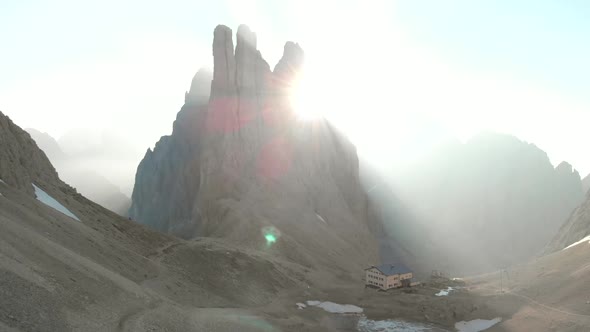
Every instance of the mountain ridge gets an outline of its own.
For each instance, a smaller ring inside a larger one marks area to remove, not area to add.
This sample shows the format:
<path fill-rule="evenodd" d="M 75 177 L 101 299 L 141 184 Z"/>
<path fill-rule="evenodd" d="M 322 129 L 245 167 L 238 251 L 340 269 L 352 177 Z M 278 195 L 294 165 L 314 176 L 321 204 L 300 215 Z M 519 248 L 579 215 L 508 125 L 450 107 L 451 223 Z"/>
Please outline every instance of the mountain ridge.
<path fill-rule="evenodd" d="M 407 173 L 399 175 L 394 186 L 401 200 L 412 209 L 418 221 L 423 224 L 439 249 L 434 254 L 446 252 L 441 261 L 446 261 L 448 265 L 439 268 L 458 274 L 483 272 L 523 262 L 543 252 L 544 248 L 570 214 L 584 198 L 579 174 L 570 164 L 563 162 L 555 168 L 546 153 L 535 145 L 509 135 L 487 132 L 476 136 L 464 143 L 455 143 L 440 149 L 412 167 Z"/>

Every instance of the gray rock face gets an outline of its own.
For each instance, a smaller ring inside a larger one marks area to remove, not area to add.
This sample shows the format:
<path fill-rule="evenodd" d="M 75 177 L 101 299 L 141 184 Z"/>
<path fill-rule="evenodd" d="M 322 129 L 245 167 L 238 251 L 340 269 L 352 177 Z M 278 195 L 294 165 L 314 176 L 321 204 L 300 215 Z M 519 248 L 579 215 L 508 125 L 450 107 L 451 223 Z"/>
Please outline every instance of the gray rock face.
<path fill-rule="evenodd" d="M 583 190 L 586 194 L 587 193 L 590 191 L 590 175 L 587 175 L 582 181 Z"/>
<path fill-rule="evenodd" d="M 560 250 L 582 239 L 590 234 L 590 196 L 587 195 L 585 201 L 580 206 L 575 209 L 566 222 L 562 225 L 557 234 L 551 241 L 546 248 L 545 252 L 549 253 Z"/>
<path fill-rule="evenodd" d="M 29 194 L 34 196 L 33 182 L 41 185 L 46 184 L 57 184 L 60 182 L 56 171 L 45 154 L 37 146 L 35 142 L 28 133 L 17 126 L 6 116 L 0 111 L 0 177 L 4 182 L 13 187 L 23 190 Z"/>
<path fill-rule="evenodd" d="M 172 135 L 162 137 L 153 150 L 149 149 L 138 167 L 132 198 L 132 203 L 129 213 L 131 218 L 158 230 L 171 233 L 183 237 L 191 237 L 195 232 L 199 218 L 192 213 L 194 203 L 199 189 L 200 179 L 200 141 L 199 136 L 203 129 L 204 116 L 206 113 L 212 77 L 212 73 L 206 70 L 200 70 L 193 78 L 190 91 L 185 94 L 185 103 L 174 122 Z"/>
<path fill-rule="evenodd" d="M 590 196 L 588 196 L 588 189 L 586 186 L 590 177 L 586 177 L 579 186 L 583 187 L 580 190 L 586 193 L 586 197 L 585 201 L 574 209 L 573 212 L 559 230 L 556 235 L 547 246 L 545 251 L 548 253 L 562 249 L 580 240 L 590 234 Z M 576 180 L 580 179 L 579 173 L 573 169 L 570 165 L 564 162 L 556 168 L 564 180 L 578 184 Z"/>
<path fill-rule="evenodd" d="M 345 269 L 353 264 L 355 269 L 376 259 L 376 249 L 368 229 L 366 197 L 360 185 L 356 149 L 345 137 L 324 120 L 305 123 L 298 121 L 289 103 L 285 88 L 303 64 L 303 52 L 295 43 L 287 43 L 283 56 L 273 73 L 256 48 L 256 35 L 245 26 L 240 26 L 237 35 L 237 43 L 234 54 L 231 29 L 219 25 L 215 30 L 213 45 L 214 69 L 209 102 L 194 108 L 183 107 L 176 121 L 173 135 L 162 139 L 153 151 L 148 152 L 138 168 L 131 215 L 137 220 L 153 227 L 185 237 L 197 235 L 219 237 L 259 249 L 268 246 L 302 264 L 312 264 L 318 261 L 317 253 L 323 252 L 319 261 Z M 264 235 L 270 233 L 279 239 L 275 244 L 266 243 Z"/>

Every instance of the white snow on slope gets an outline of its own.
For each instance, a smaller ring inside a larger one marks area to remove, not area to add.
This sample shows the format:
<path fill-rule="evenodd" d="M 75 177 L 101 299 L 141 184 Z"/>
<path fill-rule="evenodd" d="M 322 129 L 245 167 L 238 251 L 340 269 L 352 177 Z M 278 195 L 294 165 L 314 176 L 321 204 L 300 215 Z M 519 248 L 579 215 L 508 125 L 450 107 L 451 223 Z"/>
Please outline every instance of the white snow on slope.
<path fill-rule="evenodd" d="M 442 290 L 438 293 L 434 295 L 436 296 L 448 296 L 450 292 L 454 290 L 453 287 L 449 287 L 445 290 Z"/>
<path fill-rule="evenodd" d="M 392 320 L 388 320 L 378 321 L 370 320 L 363 316 L 358 322 L 357 327 L 358 331 L 363 332 L 372 332 L 376 331 L 383 332 L 398 332 L 396 331 L 415 332 L 430 331 L 434 328 L 423 324 Z M 441 331 L 438 328 L 437 331 Z"/>
<path fill-rule="evenodd" d="M 34 190 L 35 188 L 35 193 L 37 200 L 54 209 L 78 221 L 81 221 L 74 214 L 56 200 L 41 189 L 34 184 L 33 183 Z"/>
<path fill-rule="evenodd" d="M 459 322 L 455 324 L 455 328 L 460 332 L 478 332 L 483 331 L 493 326 L 502 321 L 500 317 L 490 320 L 478 319 L 467 322 L 463 321 Z"/>
<path fill-rule="evenodd" d="M 0 183 L 7 184 L 1 179 L 0 179 Z"/>
<path fill-rule="evenodd" d="M 306 308 L 306 305 L 302 303 L 296 303 L 296 305 L 300 310 Z"/>
<path fill-rule="evenodd" d="M 584 243 L 582 242 L 586 242 L 590 243 L 590 235 L 587 236 L 579 241 L 576 242 L 563 249 L 564 250 L 568 249 L 579 244 Z"/>
<path fill-rule="evenodd" d="M 323 222 L 323 223 L 327 224 L 326 220 L 321 216 L 320 215 L 316 213 L 317 218 Z"/>
<path fill-rule="evenodd" d="M 307 306 L 315 306 L 321 308 L 326 311 L 332 313 L 362 313 L 363 309 L 357 306 L 347 304 L 345 305 L 338 304 L 331 302 L 309 301 L 307 301 Z"/>

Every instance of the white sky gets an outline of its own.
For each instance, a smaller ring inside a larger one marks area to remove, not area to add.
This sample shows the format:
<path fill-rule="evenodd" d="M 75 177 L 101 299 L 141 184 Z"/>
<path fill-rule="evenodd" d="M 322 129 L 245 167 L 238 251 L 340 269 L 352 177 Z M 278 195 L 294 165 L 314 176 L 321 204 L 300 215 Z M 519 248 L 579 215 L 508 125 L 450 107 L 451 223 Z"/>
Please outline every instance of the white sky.
<path fill-rule="evenodd" d="M 272 67 L 279 58 L 286 40 L 298 41 L 306 52 L 307 74 L 300 104 L 316 108 L 348 133 L 362 153 L 377 163 L 395 162 L 396 152 L 412 150 L 409 139 L 417 132 L 434 137 L 450 135 L 465 139 L 482 130 L 488 129 L 511 134 L 535 144 L 547 151 L 554 164 L 566 159 L 584 175 L 590 171 L 590 155 L 586 153 L 590 132 L 585 128 L 590 121 L 590 98 L 587 94 L 590 50 L 583 38 L 590 31 L 584 19 L 590 12 L 584 2 L 570 2 L 562 5 L 523 1 L 516 7 L 508 1 L 498 1 L 491 5 L 462 1 L 434 2 L 422 1 L 220 1 L 121 2 L 110 0 L 100 4 L 68 0 L 49 2 L 33 1 L 16 2 L 0 10 L 0 73 L 0 109 L 24 129 L 30 127 L 47 132 L 57 139 L 72 131 L 82 135 L 80 142 L 100 144 L 100 136 L 113 136 L 125 141 L 126 154 L 119 151 L 104 162 L 114 164 L 97 170 L 129 193 L 137 164 L 147 148 L 153 146 L 160 136 L 170 133 L 173 121 L 183 102 L 192 77 L 199 67 L 211 63 L 212 32 L 216 24 L 224 23 L 236 31 L 238 23 L 245 23 L 258 33 L 259 48 Z"/>

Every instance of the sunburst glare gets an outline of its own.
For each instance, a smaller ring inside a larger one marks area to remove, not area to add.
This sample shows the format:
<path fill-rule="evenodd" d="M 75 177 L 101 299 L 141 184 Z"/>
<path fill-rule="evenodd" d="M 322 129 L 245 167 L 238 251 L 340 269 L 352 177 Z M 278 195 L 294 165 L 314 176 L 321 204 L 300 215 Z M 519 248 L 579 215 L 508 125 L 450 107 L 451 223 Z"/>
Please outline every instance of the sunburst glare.
<path fill-rule="evenodd" d="M 290 96 L 291 104 L 295 113 L 299 119 L 306 121 L 312 121 L 323 117 L 321 104 L 322 96 L 319 88 L 312 84 L 312 82 L 305 73 L 301 73 L 295 81 L 291 89 Z"/>

